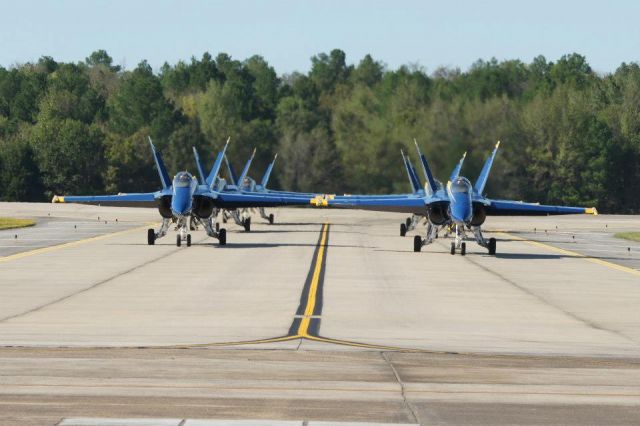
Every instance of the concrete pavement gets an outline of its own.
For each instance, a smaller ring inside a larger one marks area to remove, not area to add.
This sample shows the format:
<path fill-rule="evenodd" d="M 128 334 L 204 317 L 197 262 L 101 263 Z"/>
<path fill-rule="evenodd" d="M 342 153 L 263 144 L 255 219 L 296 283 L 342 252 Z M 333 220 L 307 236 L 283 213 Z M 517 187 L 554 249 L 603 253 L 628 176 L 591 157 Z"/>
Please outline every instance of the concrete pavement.
<path fill-rule="evenodd" d="M 194 246 L 175 248 L 173 232 L 153 246 L 146 245 L 146 225 L 158 219 L 154 210 L 101 208 L 88 206 L 0 203 L 0 216 L 31 216 L 41 220 L 24 238 L 48 234 L 33 249 L 6 241 L 0 259 L 0 413 L 3 424 L 51 424 L 79 417 L 195 419 L 256 419 L 300 421 L 371 421 L 417 424 L 579 424 L 596 423 L 631 424 L 640 422 L 640 276 L 625 242 L 610 239 L 613 231 L 638 229 L 640 221 L 634 217 L 488 218 L 486 229 L 499 240 L 497 257 L 469 242 L 467 256 L 450 256 L 446 240 L 413 253 L 411 239 L 396 236 L 402 215 L 309 209 L 277 209 L 275 226 L 255 218 L 249 234 L 228 223 L 228 246 L 220 247 L 201 231 L 194 231 Z M 564 240 L 577 234 L 580 246 Z M 78 224 L 86 225 L 86 233 L 77 233 Z M 600 246 L 607 256 L 597 256 Z"/>

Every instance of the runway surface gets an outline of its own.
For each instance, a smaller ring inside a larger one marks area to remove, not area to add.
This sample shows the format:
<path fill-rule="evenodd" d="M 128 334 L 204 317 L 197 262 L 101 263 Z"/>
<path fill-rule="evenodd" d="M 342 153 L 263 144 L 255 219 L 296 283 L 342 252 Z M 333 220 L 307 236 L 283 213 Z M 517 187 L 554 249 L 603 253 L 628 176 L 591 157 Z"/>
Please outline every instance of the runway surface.
<path fill-rule="evenodd" d="M 631 216 L 586 216 L 527 218 L 488 218 L 486 235 L 498 238 L 497 257 L 473 243 L 467 243 L 467 256 L 451 256 L 445 239 L 414 253 L 411 232 L 404 238 L 397 236 L 402 215 L 316 209 L 275 209 L 276 225 L 268 225 L 254 215 L 251 233 L 228 223 L 228 246 L 220 247 L 201 230 L 193 232 L 193 247 L 176 247 L 173 232 L 153 246 L 146 245 L 146 228 L 159 220 L 154 210 L 65 205 L 0 203 L 0 216 L 35 217 L 39 224 L 32 228 L 0 232 L 0 424 L 107 424 L 104 419 L 152 419 L 187 424 L 224 419 L 256 419 L 311 424 L 315 421 L 426 424 L 640 424 L 640 244 L 612 238 L 613 232 L 639 230 L 640 218 Z"/>

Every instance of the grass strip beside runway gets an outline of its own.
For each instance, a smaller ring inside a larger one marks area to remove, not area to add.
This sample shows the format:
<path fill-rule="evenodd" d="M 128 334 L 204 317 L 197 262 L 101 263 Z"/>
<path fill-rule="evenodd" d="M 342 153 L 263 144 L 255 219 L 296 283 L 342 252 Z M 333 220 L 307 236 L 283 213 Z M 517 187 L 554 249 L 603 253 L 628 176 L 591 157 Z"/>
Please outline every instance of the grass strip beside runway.
<path fill-rule="evenodd" d="M 34 220 L 26 219 L 10 218 L 4 217 L 0 217 L 0 230 L 21 228 L 25 227 L 34 226 L 36 222 Z"/>
<path fill-rule="evenodd" d="M 614 237 L 627 240 L 638 242 L 640 242 L 640 232 L 620 232 L 615 234 L 614 233 Z"/>

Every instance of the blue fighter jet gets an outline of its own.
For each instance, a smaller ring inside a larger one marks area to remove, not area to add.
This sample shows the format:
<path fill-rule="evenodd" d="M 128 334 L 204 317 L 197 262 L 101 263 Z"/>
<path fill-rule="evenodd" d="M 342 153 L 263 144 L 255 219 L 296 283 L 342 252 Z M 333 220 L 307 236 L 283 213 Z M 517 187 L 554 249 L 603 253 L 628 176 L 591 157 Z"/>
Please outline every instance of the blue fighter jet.
<path fill-rule="evenodd" d="M 460 175 L 458 166 L 452 174 L 446 188 L 434 178 L 425 156 L 421 152 L 416 142 L 416 146 L 427 182 L 425 186 L 425 194 L 413 194 L 399 198 L 336 198 L 329 200 L 312 199 L 312 204 L 320 206 L 330 206 L 371 210 L 409 213 L 426 216 L 428 220 L 427 233 L 425 238 L 414 236 L 414 251 L 419 252 L 423 246 L 433 242 L 441 229 L 452 230 L 456 239 L 451 243 L 450 251 L 453 256 L 458 249 L 461 255 L 466 255 L 466 231 L 472 231 L 476 242 L 481 246 L 487 249 L 490 255 L 496 255 L 496 238 L 484 239 L 481 228 L 487 216 L 518 216 L 580 214 L 598 214 L 595 208 L 572 207 L 544 205 L 507 200 L 495 200 L 488 198 L 483 194 L 500 142 L 498 142 L 483 167 L 479 176 L 474 185 L 466 178 Z"/>
<path fill-rule="evenodd" d="M 178 172 L 172 181 L 169 176 L 160 153 L 148 138 L 162 186 L 157 192 L 91 196 L 54 196 L 52 203 L 78 203 L 108 206 L 139 207 L 157 207 L 162 218 L 162 224 L 159 230 L 148 229 L 148 244 L 153 245 L 157 239 L 165 236 L 171 223 L 175 223 L 177 232 L 176 245 L 180 247 L 182 242 L 186 242 L 187 247 L 191 245 L 191 236 L 188 232 L 187 218 L 194 218 L 203 225 L 208 235 L 219 240 L 220 245 L 226 245 L 226 230 L 216 228 L 212 221 L 220 209 L 233 209 L 249 207 L 270 207 L 292 205 L 309 205 L 309 198 L 292 197 L 263 194 L 252 194 L 225 192 L 215 186 L 219 182 L 218 175 L 229 141 L 218 155 L 209 174 L 202 183 L 198 183 L 197 179 L 187 171 Z"/>

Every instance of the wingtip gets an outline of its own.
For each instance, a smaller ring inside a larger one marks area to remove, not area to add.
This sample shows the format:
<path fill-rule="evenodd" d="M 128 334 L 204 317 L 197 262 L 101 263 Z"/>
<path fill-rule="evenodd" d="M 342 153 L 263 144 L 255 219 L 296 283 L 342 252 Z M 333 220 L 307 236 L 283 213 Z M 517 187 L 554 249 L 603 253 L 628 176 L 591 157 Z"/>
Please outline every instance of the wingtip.
<path fill-rule="evenodd" d="M 596 207 L 592 207 L 590 208 L 586 208 L 585 210 L 585 214 L 598 215 L 598 211 L 597 211 Z"/>
<path fill-rule="evenodd" d="M 54 195 L 52 199 L 52 203 L 65 203 L 64 196 L 62 196 Z"/>
<path fill-rule="evenodd" d="M 495 146 L 495 148 L 496 150 L 499 146 L 501 142 L 501 141 L 498 140 Z"/>

